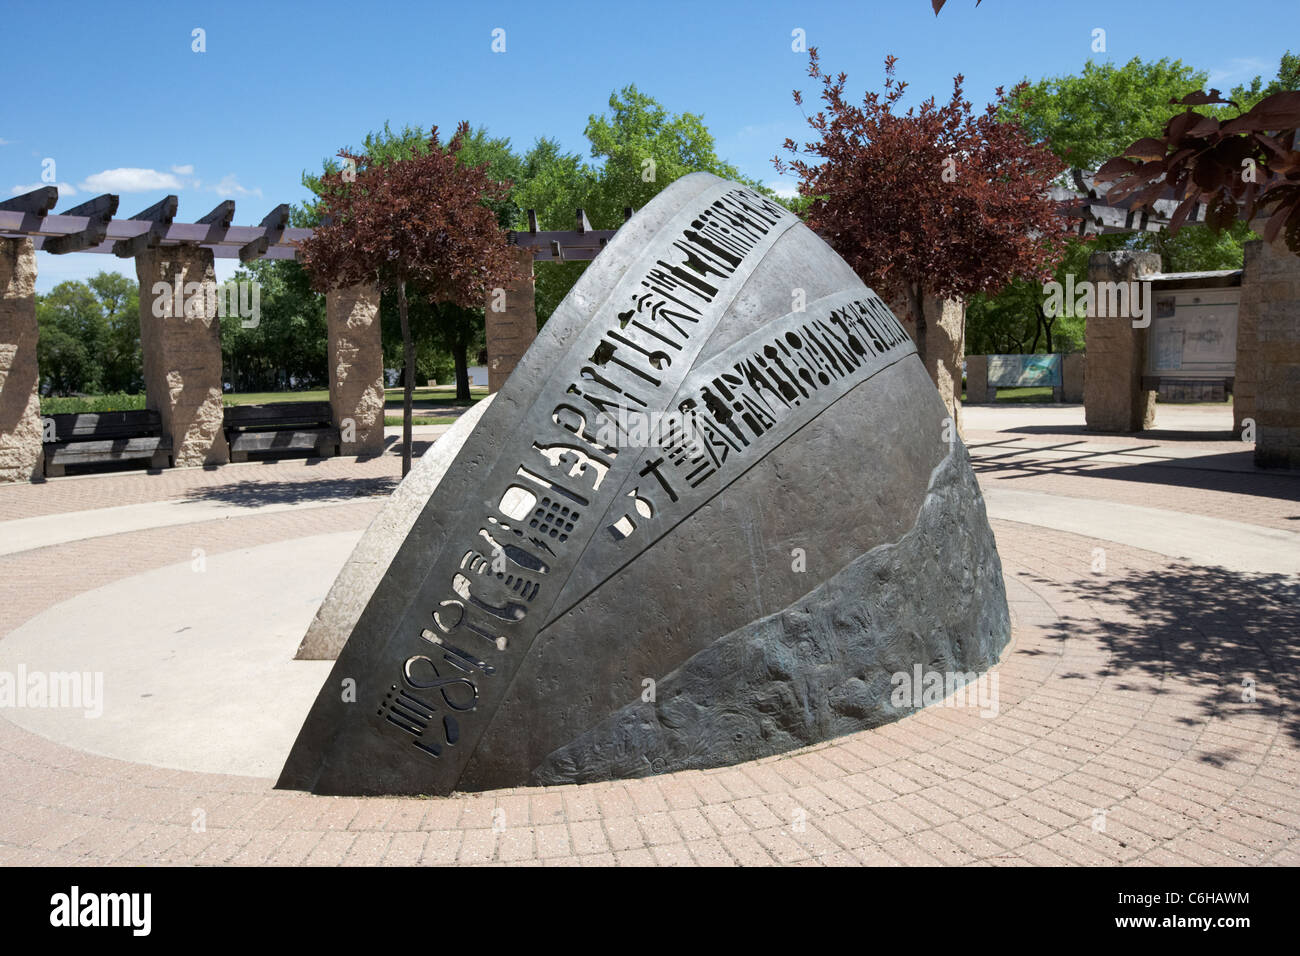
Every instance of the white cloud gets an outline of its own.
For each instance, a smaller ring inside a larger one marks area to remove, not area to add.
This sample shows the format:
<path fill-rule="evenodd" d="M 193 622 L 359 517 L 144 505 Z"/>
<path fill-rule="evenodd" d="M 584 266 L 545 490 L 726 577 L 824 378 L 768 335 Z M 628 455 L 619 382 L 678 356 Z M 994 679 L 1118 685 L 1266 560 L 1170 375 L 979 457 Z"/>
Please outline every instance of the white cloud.
<path fill-rule="evenodd" d="M 193 174 L 194 170 L 193 164 L 186 164 L 184 165 L 174 165 L 170 167 L 171 172 L 178 175 L 188 176 Z"/>
<path fill-rule="evenodd" d="M 105 193 L 125 193 L 180 189 L 183 184 L 173 175 L 152 169 L 127 167 L 112 169 L 93 174 L 77 185 L 82 189 L 90 192 Z"/>
<path fill-rule="evenodd" d="M 262 198 L 262 192 L 260 188 L 250 189 L 243 187 L 238 181 L 234 173 L 225 175 L 219 182 L 207 188 L 222 197 L 241 196 L 254 196 L 258 198 Z"/>
<path fill-rule="evenodd" d="M 0 138 L 0 146 L 10 145 L 13 142 L 3 138 Z"/>
<path fill-rule="evenodd" d="M 779 180 L 768 183 L 767 186 L 774 191 L 776 195 L 782 198 L 791 199 L 797 197 L 799 194 L 797 186 Z"/>
<path fill-rule="evenodd" d="M 1255 57 L 1241 57 L 1231 59 L 1217 68 L 1209 70 L 1207 85 L 1223 87 L 1230 79 L 1234 85 L 1247 83 L 1257 75 L 1262 76 L 1266 82 L 1276 74 L 1277 63 Z"/>
<path fill-rule="evenodd" d="M 61 198 L 75 195 L 79 191 L 70 184 L 62 182 L 54 183 L 53 184 L 40 182 L 24 185 L 17 185 L 12 187 L 10 191 L 11 195 L 20 195 L 37 190 L 45 186 L 53 185 L 57 187 Z"/>

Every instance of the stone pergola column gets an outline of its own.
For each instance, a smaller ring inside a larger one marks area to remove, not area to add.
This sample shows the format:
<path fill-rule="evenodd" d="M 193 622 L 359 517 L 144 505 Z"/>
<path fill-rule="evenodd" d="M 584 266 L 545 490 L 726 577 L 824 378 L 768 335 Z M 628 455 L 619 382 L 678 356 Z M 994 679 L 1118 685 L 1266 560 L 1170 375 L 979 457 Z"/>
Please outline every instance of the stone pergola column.
<path fill-rule="evenodd" d="M 1124 251 L 1094 253 L 1090 256 L 1087 277 L 1095 293 L 1085 324 L 1086 376 L 1084 384 L 1085 420 L 1088 429 L 1105 432 L 1132 432 L 1148 429 L 1154 424 L 1156 391 L 1142 389 L 1142 378 L 1146 369 L 1148 329 L 1134 328 L 1132 316 L 1103 316 L 1109 297 L 1100 291 L 1102 282 L 1135 282 L 1147 275 L 1159 272 L 1161 259 L 1155 252 Z"/>
<path fill-rule="evenodd" d="M 147 407 L 159 411 L 164 434 L 172 436 L 174 464 L 179 467 L 224 463 L 230 459 L 223 427 L 222 366 L 219 319 L 214 308 L 217 294 L 212 251 L 196 246 L 167 246 L 141 252 L 135 259 L 140 289 L 140 330 Z"/>
<path fill-rule="evenodd" d="M 966 404 L 984 404 L 989 402 L 988 375 L 988 355 L 971 355 L 966 357 Z"/>
<path fill-rule="evenodd" d="M 902 302 L 891 303 L 891 307 L 918 347 L 918 354 L 947 407 L 956 427 L 960 430 L 960 400 L 964 351 L 965 301 L 958 299 L 947 299 L 931 296 L 924 300 L 924 334 L 920 333 L 914 307 L 908 299 Z"/>
<path fill-rule="evenodd" d="M 340 454 L 366 456 L 382 454 L 384 447 L 384 378 L 380 313 L 380 290 L 372 284 L 328 291 L 326 298 L 330 399 L 334 423 L 341 433 Z"/>
<path fill-rule="evenodd" d="M 504 287 L 504 296 L 489 293 L 485 313 L 487 361 L 490 393 L 498 392 L 536 337 L 535 287 L 532 250 L 518 247 L 513 251 L 516 258 L 513 280 Z"/>
<path fill-rule="evenodd" d="M 1063 356 L 1061 364 L 1062 368 L 1062 399 L 1063 403 L 1078 404 L 1084 402 L 1087 360 L 1084 353 L 1068 353 Z"/>
<path fill-rule="evenodd" d="M 1255 419 L 1255 463 L 1260 466 L 1300 468 L 1300 257 L 1288 250 L 1282 236 L 1270 243 L 1259 240 L 1245 244 L 1243 281 L 1239 307 L 1234 392 L 1234 424 L 1240 436 L 1244 418 Z"/>
<path fill-rule="evenodd" d="M 37 272 L 34 247 L 31 239 L 0 239 L 0 482 L 30 481 L 43 477 L 42 421 L 40 411 L 37 357 L 38 326 L 36 316 L 34 286 Z"/>

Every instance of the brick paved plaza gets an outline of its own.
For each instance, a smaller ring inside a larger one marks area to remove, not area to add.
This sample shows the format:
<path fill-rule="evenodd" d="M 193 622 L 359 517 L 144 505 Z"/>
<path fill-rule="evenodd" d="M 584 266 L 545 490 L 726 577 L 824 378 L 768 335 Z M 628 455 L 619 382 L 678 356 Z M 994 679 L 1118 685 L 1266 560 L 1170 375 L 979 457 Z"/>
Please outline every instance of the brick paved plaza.
<path fill-rule="evenodd" d="M 0 712 L 0 864 L 841 864 L 1010 864 L 1247 865 L 1300 863 L 1300 724 L 1295 715 L 1300 639 L 1296 562 L 1300 552 L 1300 475 L 1255 470 L 1248 447 L 1210 433 L 1096 438 L 1066 424 L 1027 429 L 988 410 L 968 412 L 966 436 L 1003 561 L 1013 620 L 1013 640 L 997 668 L 997 716 L 969 707 L 930 707 L 896 723 L 784 755 L 722 769 L 591 785 L 456 794 L 448 798 L 334 798 L 274 790 L 272 777 L 208 773 L 107 756 L 26 730 L 17 712 Z M 189 563 L 198 548 L 210 559 L 280 545 L 304 556 L 327 535 L 361 534 L 398 478 L 400 461 L 391 453 L 366 462 L 343 458 L 96 476 L 0 487 L 0 568 L 6 585 L 0 609 L 0 653 L 32 619 L 60 620 L 61 607 L 98 591 L 104 607 L 141 575 Z M 148 630 L 150 607 L 122 607 Z"/>

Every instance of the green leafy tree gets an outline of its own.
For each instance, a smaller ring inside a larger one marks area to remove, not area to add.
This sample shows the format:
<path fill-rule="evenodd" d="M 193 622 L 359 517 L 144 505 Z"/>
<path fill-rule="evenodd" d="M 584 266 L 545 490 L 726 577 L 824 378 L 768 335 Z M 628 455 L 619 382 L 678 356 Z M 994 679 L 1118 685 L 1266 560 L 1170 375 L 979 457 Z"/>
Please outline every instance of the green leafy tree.
<path fill-rule="evenodd" d="M 673 113 L 632 84 L 610 95 L 608 114 L 591 116 L 584 132 L 591 145 L 591 156 L 598 161 L 598 174 L 589 204 L 589 218 L 607 228 L 616 228 L 622 221 L 624 207 L 641 208 L 670 183 L 691 172 L 704 171 L 766 191 L 761 184 L 742 175 L 737 168 L 717 155 L 714 139 L 699 113 Z"/>
<path fill-rule="evenodd" d="M 524 156 L 514 192 L 514 200 L 521 212 L 513 228 L 527 230 L 526 211 L 534 209 L 541 229 L 573 229 L 576 209 L 590 210 L 598 173 L 577 154 L 564 152 L 557 141 L 541 137 Z M 535 265 L 535 309 L 539 327 L 548 319 L 585 269 L 586 262 L 546 262 Z M 606 228 L 619 223 L 602 224 Z"/>
<path fill-rule="evenodd" d="M 1080 73 L 1042 79 L 1021 89 L 1010 98 L 1003 115 L 1019 121 L 1031 135 L 1046 142 L 1060 161 L 1063 175 L 1070 167 L 1094 170 L 1141 138 L 1158 137 L 1167 122 L 1186 108 L 1173 102 L 1203 87 L 1208 75 L 1176 59 L 1146 61 L 1136 58 L 1121 66 L 1088 62 Z M 1239 221 L 1220 233 L 1197 223 L 1172 234 L 1166 231 L 1108 235 L 1087 240 L 1071 239 L 1056 271 L 1059 282 L 1071 271 L 1078 280 L 1086 275 L 1088 254 L 1122 247 L 1158 252 L 1164 272 L 1240 268 L 1243 243 L 1255 237 L 1248 224 Z M 1034 351 L 1036 344 L 1067 351 L 1082 343 L 1082 320 L 1065 317 L 1054 327 L 1042 311 L 1042 293 L 1023 283 L 1013 283 L 1002 295 L 976 297 L 968 310 L 967 345 L 970 355 L 995 349 Z M 1300 59 L 1289 53 L 1283 56 L 1277 77 L 1266 85 L 1260 77 L 1233 92 L 1242 112 L 1272 92 L 1295 88 Z M 1208 112 L 1234 116 L 1237 110 L 1217 106 Z"/>
<path fill-rule="evenodd" d="M 1201 88 L 1208 76 L 1177 59 L 1145 61 L 1135 57 L 1123 66 L 1089 60 L 1080 73 L 1044 78 L 1021 89 L 1009 97 L 1002 115 L 1017 120 L 1034 141 L 1044 141 L 1065 166 L 1093 170 L 1138 139 L 1158 135 L 1166 122 L 1183 109 L 1169 102 Z"/>
<path fill-rule="evenodd" d="M 47 295 L 37 296 L 38 356 L 44 391 L 48 394 L 65 395 L 73 393 L 90 394 L 106 391 L 122 393 L 137 392 L 143 388 L 143 380 L 139 325 L 138 284 L 119 273 L 102 271 L 87 281 L 68 281 L 60 283 Z"/>
<path fill-rule="evenodd" d="M 99 360 L 102 369 L 101 384 L 105 391 L 119 393 L 139 393 L 144 389 L 142 354 L 140 338 L 138 282 L 117 272 L 100 272 L 88 280 L 88 285 L 98 300 L 104 321 Z"/>
<path fill-rule="evenodd" d="M 509 196 L 510 184 L 491 179 L 486 163 L 472 166 L 461 163 L 459 155 L 470 131 L 464 122 L 444 148 L 434 126 L 426 150 L 405 159 L 377 162 L 367 155 L 344 150 L 339 153 L 349 169 L 324 176 L 318 184 L 323 224 L 302 245 L 301 258 L 318 292 L 370 282 L 396 292 L 404 351 L 403 475 L 409 471 L 415 358 L 407 290 L 409 284 L 430 303 L 448 303 L 466 310 L 484 302 L 489 290 L 506 283 L 511 267 L 511 257 L 495 213 L 489 206 Z M 458 367 L 457 396 L 469 401 L 468 380 Z"/>
<path fill-rule="evenodd" d="M 309 276 L 299 263 L 289 260 L 256 260 L 239 269 L 230 282 L 257 282 L 259 286 L 259 314 L 255 323 L 237 314 L 226 314 L 221 318 L 224 377 L 238 391 L 269 391 L 320 387 L 328 383 L 327 330 L 324 297 L 312 289 Z"/>
<path fill-rule="evenodd" d="M 99 392 L 102 387 L 103 370 L 99 360 L 107 330 L 99 300 L 87 284 L 79 281 L 60 282 L 48 295 L 37 297 L 38 343 L 38 362 L 47 394 L 62 395 Z"/>
<path fill-rule="evenodd" d="M 714 139 L 700 114 L 672 112 L 632 84 L 610 95 L 608 113 L 590 115 L 585 130 L 593 162 L 587 165 L 578 155 L 564 153 L 555 142 L 541 138 L 525 156 L 514 197 L 521 210 L 535 209 L 542 229 L 571 229 L 576 208 L 583 208 L 595 229 L 616 229 L 624 223 L 624 209 L 640 209 L 671 183 L 687 173 L 702 171 L 745 183 L 769 196 L 770 190 L 718 156 Z M 548 318 L 587 267 L 584 262 L 538 265 L 536 269 L 536 305 L 539 324 Z M 528 228 L 521 214 L 514 228 Z"/>
<path fill-rule="evenodd" d="M 1288 51 L 1282 55 L 1276 76 L 1265 85 L 1261 76 L 1256 76 L 1250 84 L 1237 86 L 1230 92 L 1230 99 L 1238 103 L 1242 112 L 1248 111 L 1266 97 L 1283 92 L 1300 90 L 1300 56 Z"/>

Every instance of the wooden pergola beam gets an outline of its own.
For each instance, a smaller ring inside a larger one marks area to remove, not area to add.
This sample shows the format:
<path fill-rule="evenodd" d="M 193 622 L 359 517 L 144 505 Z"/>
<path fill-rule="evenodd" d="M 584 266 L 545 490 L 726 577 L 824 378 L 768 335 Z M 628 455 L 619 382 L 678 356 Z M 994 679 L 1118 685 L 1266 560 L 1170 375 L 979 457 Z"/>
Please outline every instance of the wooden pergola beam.
<path fill-rule="evenodd" d="M 62 217 L 86 217 L 86 225 L 79 231 L 46 239 L 41 248 L 45 251 L 53 254 L 60 255 L 84 250 L 101 244 L 107 235 L 110 222 L 118 207 L 119 196 L 111 194 L 104 194 L 63 212 Z"/>
<path fill-rule="evenodd" d="M 57 203 L 58 199 L 58 189 L 54 186 L 45 186 L 0 202 L 0 210 L 19 212 L 45 218 Z"/>
<path fill-rule="evenodd" d="M 196 224 L 208 224 L 215 225 L 223 229 L 231 228 L 235 209 L 235 200 L 224 200 L 210 212 L 196 221 Z"/>
<path fill-rule="evenodd" d="M 178 201 L 171 196 L 128 219 L 112 219 L 117 197 L 109 195 L 98 197 L 60 214 L 41 214 L 58 195 L 55 187 L 47 187 L 0 203 L 0 237 L 30 237 L 36 249 L 58 253 L 78 251 L 129 257 L 149 248 L 178 244 L 197 245 L 211 250 L 216 258 L 296 259 L 298 245 L 313 235 L 313 229 L 288 227 L 289 205 L 279 205 L 257 226 L 232 226 L 236 203 L 227 199 L 195 223 L 174 222 Z M 544 231 L 537 229 L 536 212 L 527 210 L 530 232 L 509 232 L 509 243 L 532 251 L 535 261 L 589 261 L 597 256 L 616 231 L 593 229 L 583 210 L 575 210 L 575 230 Z M 624 210 L 624 217 L 630 217 L 631 209 Z"/>
<path fill-rule="evenodd" d="M 169 195 L 162 200 L 129 218 L 134 221 L 145 221 L 150 223 L 149 230 L 133 238 L 117 240 L 113 245 L 113 254 L 120 258 L 133 258 L 145 250 L 157 247 L 166 233 L 166 227 L 171 224 L 178 210 L 178 195 Z"/>
<path fill-rule="evenodd" d="M 235 200 L 224 200 L 211 211 L 196 221 L 195 225 L 207 226 L 208 230 L 202 245 L 219 245 L 225 241 L 231 227 L 235 210 Z"/>
<path fill-rule="evenodd" d="M 279 242 L 287 226 L 290 208 L 288 204 L 280 204 L 262 220 L 259 227 L 265 231 L 262 235 L 243 246 L 239 251 L 239 257 L 242 263 L 263 257 L 271 245 Z"/>

